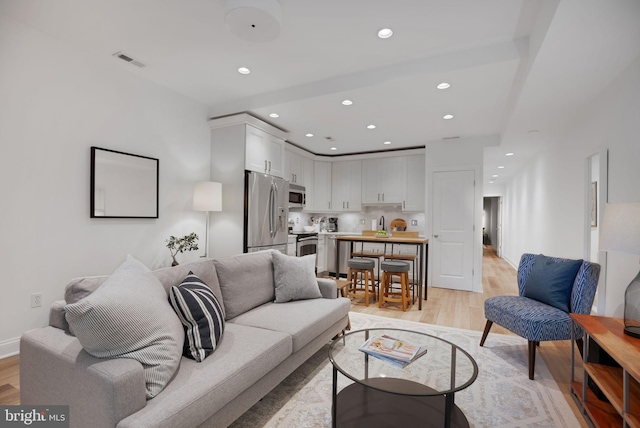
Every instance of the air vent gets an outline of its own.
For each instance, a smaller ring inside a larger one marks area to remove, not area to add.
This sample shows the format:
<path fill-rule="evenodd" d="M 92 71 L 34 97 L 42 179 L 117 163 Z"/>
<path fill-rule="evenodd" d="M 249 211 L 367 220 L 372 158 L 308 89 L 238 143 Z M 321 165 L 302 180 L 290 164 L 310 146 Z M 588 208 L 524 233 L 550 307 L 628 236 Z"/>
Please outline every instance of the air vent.
<path fill-rule="evenodd" d="M 461 137 L 459 136 L 453 136 L 451 137 L 444 137 L 443 140 L 453 140 L 458 139 Z"/>
<path fill-rule="evenodd" d="M 328 141 L 335 141 L 333 137 L 329 136 L 325 136 L 327 137 L 323 137 Z"/>
<path fill-rule="evenodd" d="M 114 52 L 113 56 L 122 60 L 126 62 L 134 65 L 140 68 L 144 68 L 146 65 L 143 63 L 133 58 L 129 55 L 121 51 L 119 51 L 115 53 Z"/>

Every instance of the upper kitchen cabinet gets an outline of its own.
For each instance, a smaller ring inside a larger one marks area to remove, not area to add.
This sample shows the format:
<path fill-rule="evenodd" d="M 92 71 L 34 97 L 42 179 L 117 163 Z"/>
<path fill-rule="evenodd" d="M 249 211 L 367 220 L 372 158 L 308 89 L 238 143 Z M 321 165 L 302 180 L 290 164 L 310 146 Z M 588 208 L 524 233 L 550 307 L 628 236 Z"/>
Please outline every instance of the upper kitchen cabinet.
<path fill-rule="evenodd" d="M 315 191 L 314 176 L 315 166 L 315 162 L 311 159 L 303 157 L 303 174 L 306 198 L 306 203 L 305 207 L 302 211 L 310 211 L 313 207 L 313 200 Z"/>
<path fill-rule="evenodd" d="M 293 151 L 285 150 L 284 177 L 287 180 L 292 183 L 304 186 L 305 185 L 304 164 L 304 157 L 292 152 Z"/>
<path fill-rule="evenodd" d="M 418 211 L 420 212 L 425 210 L 425 155 L 414 155 L 403 158 L 403 174 L 402 197 L 402 211 Z"/>
<path fill-rule="evenodd" d="M 286 178 L 284 172 L 284 139 L 279 138 L 251 125 L 246 124 L 246 156 L 245 169 L 253 171 L 263 173 L 279 177 Z"/>
<path fill-rule="evenodd" d="M 362 160 L 362 204 L 369 205 L 395 204 L 399 205 L 402 203 L 403 165 L 403 157 L 391 157 Z"/>
<path fill-rule="evenodd" d="M 307 206 L 305 207 L 305 211 L 325 212 L 332 210 L 331 202 L 332 168 L 332 163 L 323 161 L 315 161 L 314 164 L 313 194 L 311 199 L 307 194 Z"/>
<path fill-rule="evenodd" d="M 332 167 L 331 194 L 332 206 L 332 210 L 336 212 L 357 211 L 361 211 L 362 207 L 362 161 L 359 160 L 355 161 L 341 161 L 333 162 Z"/>

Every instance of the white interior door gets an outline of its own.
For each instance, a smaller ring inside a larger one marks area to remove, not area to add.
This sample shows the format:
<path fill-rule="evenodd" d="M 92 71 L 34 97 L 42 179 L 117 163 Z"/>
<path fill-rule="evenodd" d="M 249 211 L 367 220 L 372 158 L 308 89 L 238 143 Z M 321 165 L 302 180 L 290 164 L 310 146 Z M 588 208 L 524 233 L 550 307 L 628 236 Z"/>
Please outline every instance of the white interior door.
<path fill-rule="evenodd" d="M 472 291 L 473 281 L 473 256 L 475 179 L 473 170 L 435 172 L 433 182 L 433 236 L 430 242 L 430 249 L 433 253 L 433 265 L 432 286 L 467 291 Z"/>

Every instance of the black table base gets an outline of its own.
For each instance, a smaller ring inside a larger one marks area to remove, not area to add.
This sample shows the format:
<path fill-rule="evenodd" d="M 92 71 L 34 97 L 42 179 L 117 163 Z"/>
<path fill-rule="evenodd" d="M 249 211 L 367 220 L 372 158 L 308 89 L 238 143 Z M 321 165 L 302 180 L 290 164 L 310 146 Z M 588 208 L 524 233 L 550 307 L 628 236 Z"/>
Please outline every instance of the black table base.
<path fill-rule="evenodd" d="M 411 396 L 394 394 L 380 391 L 355 382 L 337 393 L 334 426 L 339 428 L 360 427 L 372 428 L 383 427 L 399 427 L 403 428 L 418 427 L 445 427 L 446 396 Z M 469 428 L 469 422 L 461 410 L 453 403 L 451 410 L 450 427 Z"/>

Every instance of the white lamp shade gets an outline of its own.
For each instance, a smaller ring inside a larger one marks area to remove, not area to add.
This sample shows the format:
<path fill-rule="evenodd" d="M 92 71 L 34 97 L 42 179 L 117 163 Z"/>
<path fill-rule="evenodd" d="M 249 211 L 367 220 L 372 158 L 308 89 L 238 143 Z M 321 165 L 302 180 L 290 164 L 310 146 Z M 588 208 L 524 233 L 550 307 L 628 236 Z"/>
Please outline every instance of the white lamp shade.
<path fill-rule="evenodd" d="M 640 254 L 640 201 L 633 203 L 608 203 L 605 207 L 601 229 L 599 243 L 600 250 L 633 254 Z"/>
<path fill-rule="evenodd" d="M 193 209 L 196 211 L 222 211 L 222 184 L 217 182 L 197 182 L 194 187 L 193 200 Z"/>

